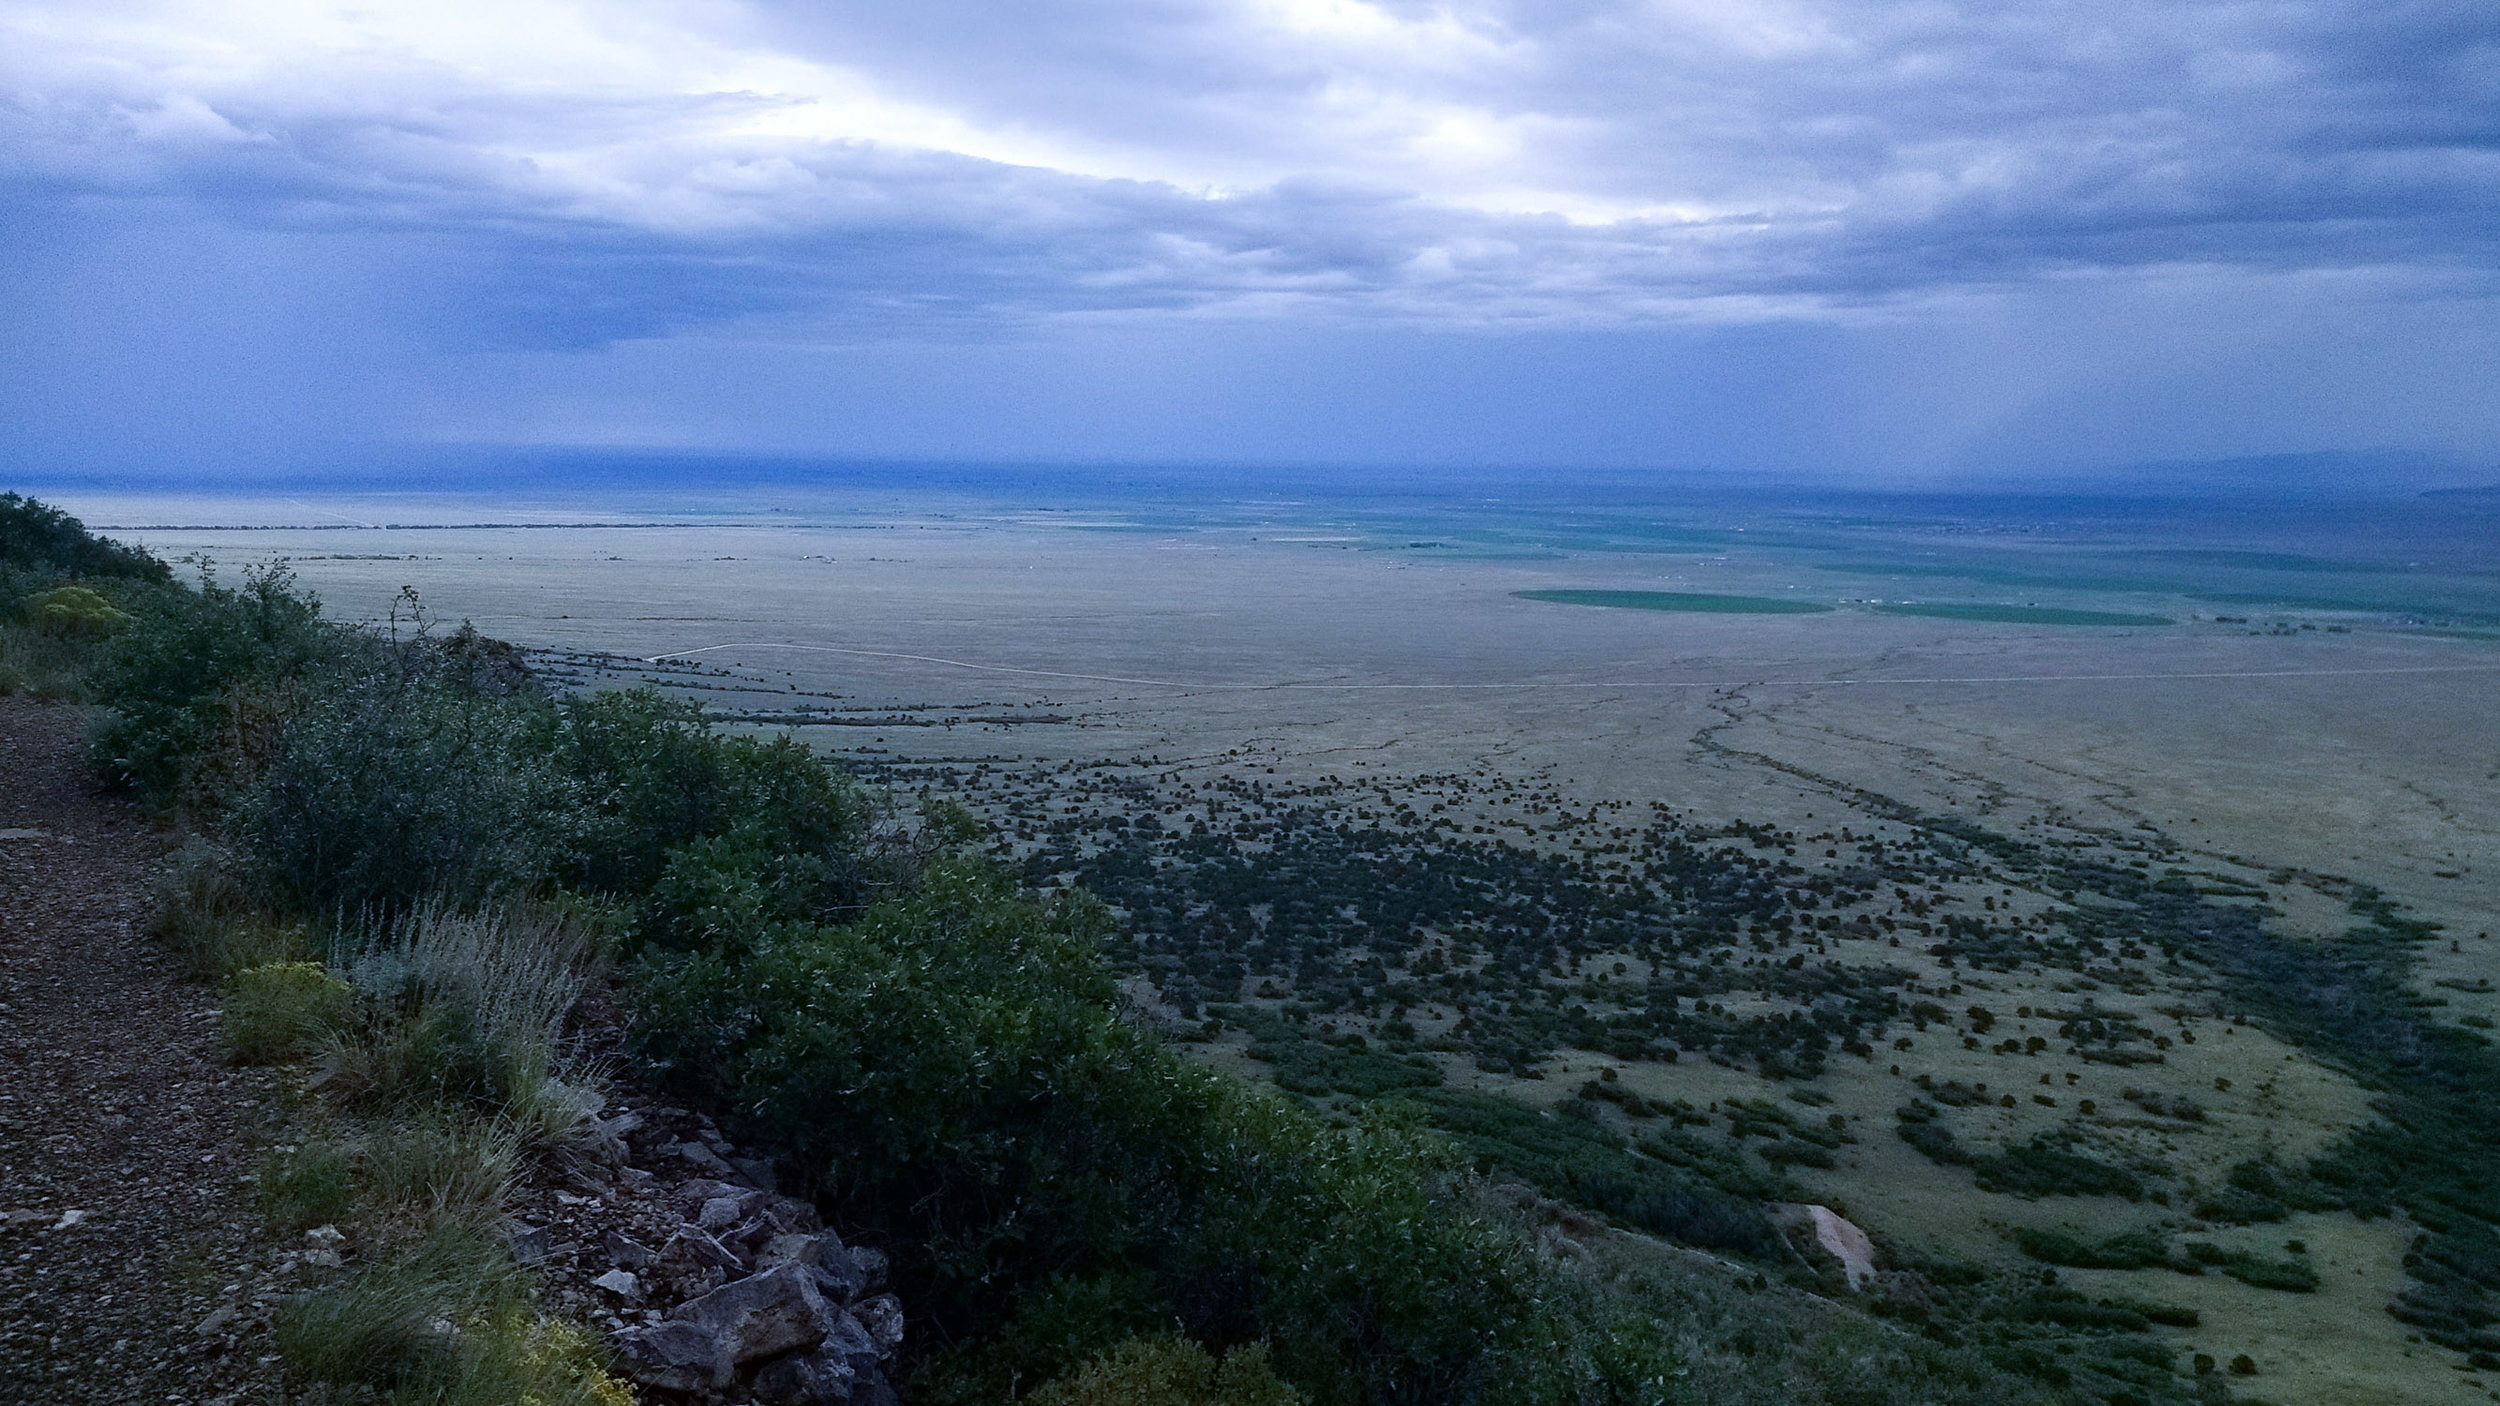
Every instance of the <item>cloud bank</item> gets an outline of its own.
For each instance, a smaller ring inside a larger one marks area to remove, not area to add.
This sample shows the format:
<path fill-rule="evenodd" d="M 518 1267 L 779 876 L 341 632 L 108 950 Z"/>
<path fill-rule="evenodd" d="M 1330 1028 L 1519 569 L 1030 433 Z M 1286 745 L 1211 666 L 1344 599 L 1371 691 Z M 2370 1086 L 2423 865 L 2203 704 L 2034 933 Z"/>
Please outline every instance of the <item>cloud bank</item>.
<path fill-rule="evenodd" d="M 417 442 L 643 445 L 862 455 L 1707 465 L 1851 476 L 2391 447 L 2500 459 L 2500 9 L 2485 0 L 1175 0 L 375 0 L 0 0 L 0 468 L 335 460 L 355 447 Z"/>
<path fill-rule="evenodd" d="M 7 6 L 0 44 L 0 178 L 14 207 L 171 202 L 246 226 L 428 238 L 482 299 L 527 310 L 476 336 L 565 346 L 729 320 L 834 335 L 905 325 L 1146 309 L 1550 326 L 1830 315 L 2040 282 L 2181 267 L 2375 274 L 2402 288 L 2481 289 L 2500 241 L 2500 11 L 2485 3 L 2072 3 L 1576 0 L 1412 4 L 1355 0 L 1071 0 L 1063 4 L 453 0 L 366 6 L 83 0 Z"/>

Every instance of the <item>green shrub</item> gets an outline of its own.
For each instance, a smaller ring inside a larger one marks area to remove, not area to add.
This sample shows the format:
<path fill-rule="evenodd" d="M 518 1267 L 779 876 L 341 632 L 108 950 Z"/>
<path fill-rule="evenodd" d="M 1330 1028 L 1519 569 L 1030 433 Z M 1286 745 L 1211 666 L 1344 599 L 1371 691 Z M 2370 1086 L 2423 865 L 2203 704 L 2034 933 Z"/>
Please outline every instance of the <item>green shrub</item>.
<path fill-rule="evenodd" d="M 540 705 L 527 698 L 476 694 L 413 662 L 407 651 L 390 651 L 330 680 L 285 722 L 277 749 L 245 806 L 246 832 L 275 885 L 295 903 L 311 910 L 383 918 L 444 897 L 468 900 L 527 885 L 541 872 L 566 813 L 561 783 L 531 746 Z"/>
<path fill-rule="evenodd" d="M 205 564 L 198 589 L 160 589 L 135 613 L 135 623 L 112 638 L 96 676 L 97 696 L 113 710 L 92 741 L 93 760 L 106 779 L 136 787 L 161 802 L 214 802 L 217 796 L 185 796 L 184 782 L 215 752 L 236 750 L 211 746 L 231 722 L 229 693 L 254 683 L 264 686 L 299 676 L 325 654 L 338 649 L 342 634 L 321 624 L 315 599 L 297 590 L 283 566 L 249 570 L 240 589 L 221 586 Z"/>
<path fill-rule="evenodd" d="M 2130 1310 L 2152 1323 L 2175 1327 L 2192 1328 L 2200 1325 L 2201 1317 L 2198 1310 L 2174 1305 L 2122 1297 L 2110 1301 L 2116 1306 Z"/>
<path fill-rule="evenodd" d="M 1468 1090 L 1428 1089 L 1403 1094 L 1435 1128 L 1454 1138 L 1486 1175 L 1516 1180 L 1641 1229 L 1704 1247 L 1754 1254 L 1779 1254 L 1779 1239 L 1757 1202 L 1793 1190 L 1784 1179 L 1748 1166 L 1744 1154 L 1690 1134 L 1671 1130 L 1651 1135 L 1628 1147 L 1620 1136 L 1599 1125 L 1556 1117 L 1508 1098 Z"/>
<path fill-rule="evenodd" d="M 2244 1255 L 2235 1257 L 2222 1267 L 2225 1273 L 2253 1287 L 2295 1293 L 2314 1293 L 2319 1286 L 2319 1278 L 2314 1267 L 2298 1259 L 2276 1260 Z"/>
<path fill-rule="evenodd" d="M 844 1204 L 888 1235 L 905 1292 L 940 1341 L 997 1333 L 1004 1305 L 1047 1284 L 1123 1286 L 1110 1300 L 1141 1326 L 1175 1322 L 1213 1342 L 1268 1338 L 1281 1375 L 1324 1401 L 1450 1401 L 1484 1397 L 1491 1383 L 1529 1380 L 1544 1325 L 1536 1272 L 1514 1239 L 1469 1210 L 1456 1193 L 1466 1165 L 1448 1144 L 1394 1118 L 1330 1130 L 1279 1097 L 1198 1067 L 1114 1017 L 1115 990 L 1097 955 L 1105 915 L 1084 900 L 1039 910 L 981 866 L 952 861 L 931 867 L 916 894 L 880 905 L 855 924 L 769 948 L 742 965 L 709 954 L 641 967 L 635 986 L 638 1037 L 669 1078 L 724 1088 L 745 1124 L 830 1176 Z M 958 1358 L 951 1367 L 967 1401 L 1073 1368 L 1100 1340 L 1055 1344 L 1026 1335 L 1030 1355 L 1009 1364 Z"/>
<path fill-rule="evenodd" d="M 794 926 L 804 927 L 827 916 L 824 896 L 833 868 L 822 855 L 772 853 L 744 834 L 698 838 L 670 852 L 649 894 L 646 909 L 652 934 L 671 948 L 748 952 Z"/>
<path fill-rule="evenodd" d="M 1368 1098 L 1401 1089 L 1439 1086 L 1444 1079 L 1437 1065 L 1420 1057 L 1395 1057 L 1360 1048 L 1322 1043 L 1284 1021 L 1272 1021 L 1254 1031 L 1248 1055 L 1274 1066 L 1276 1085 L 1289 1091 L 1317 1098 L 1338 1092 Z"/>
<path fill-rule="evenodd" d="M 227 979 L 220 1019 L 222 1038 L 235 1058 L 243 1063 L 274 1063 L 307 1056 L 349 1018 L 353 993 L 346 983 L 313 962 L 282 962 L 240 970 Z"/>
<path fill-rule="evenodd" d="M 108 635 L 131 623 L 133 617 L 91 586 L 63 585 L 28 597 L 19 607 L 28 624 L 43 634 L 70 639 L 91 639 Z"/>
<path fill-rule="evenodd" d="M 1264 1348 L 1255 1344 L 1234 1348 L 1219 1361 L 1197 1344 L 1182 1338 L 1134 1338 L 1095 1356 L 1075 1370 L 1037 1389 L 1029 1399 L 1033 1406 L 1299 1406 L 1307 1399 L 1272 1375 Z"/>
<path fill-rule="evenodd" d="M 2110 1195 L 2138 1201 L 2144 1195 L 2141 1183 L 2133 1174 L 2067 1148 L 2048 1135 L 2038 1135 L 2028 1143 L 2012 1145 L 1995 1155 L 1977 1158 L 1972 1163 L 1981 1189 L 2027 1196 L 2057 1195 L 2070 1196 Z"/>
<path fill-rule="evenodd" d="M 655 889 L 676 853 L 702 840 L 731 842 L 694 862 L 727 873 L 762 870 L 755 881 L 788 887 L 770 902 L 814 918 L 858 911 L 869 880 L 861 856 L 869 809 L 857 786 L 793 740 L 731 738 L 714 731 L 695 708 L 645 688 L 567 698 L 550 717 L 543 745 L 547 757 L 572 788 L 577 815 L 557 868 L 569 883 L 636 896 Z M 664 912 L 672 925 L 702 905 Z M 681 879 L 696 894 L 708 886 L 688 875 Z M 700 931 L 682 936 L 699 945 Z"/>
<path fill-rule="evenodd" d="M 2092 1241 L 2063 1229 L 2020 1227 L 2012 1235 L 2023 1254 L 2050 1264 L 2082 1268 L 2135 1269 L 2169 1264 L 2171 1257 L 2162 1235 L 2148 1229 L 2129 1230 Z"/>

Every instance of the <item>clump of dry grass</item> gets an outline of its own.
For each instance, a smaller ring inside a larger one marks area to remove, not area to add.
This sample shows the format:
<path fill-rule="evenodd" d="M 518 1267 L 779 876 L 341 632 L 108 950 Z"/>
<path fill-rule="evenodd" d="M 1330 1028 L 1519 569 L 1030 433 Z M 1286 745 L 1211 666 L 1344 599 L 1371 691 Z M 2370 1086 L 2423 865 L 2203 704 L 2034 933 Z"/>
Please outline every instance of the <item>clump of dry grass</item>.
<path fill-rule="evenodd" d="M 412 911 L 344 966 L 367 1009 L 366 1019 L 332 1037 L 319 1056 L 327 1086 L 352 1105 L 379 1106 L 448 1101 L 494 1117 L 528 1150 L 579 1153 L 596 1146 L 594 1116 L 604 1097 L 600 1077 L 581 1058 L 568 1030 L 571 1015 L 604 956 L 602 946 L 588 928 L 566 917 L 510 904 L 473 912 L 431 905 Z"/>

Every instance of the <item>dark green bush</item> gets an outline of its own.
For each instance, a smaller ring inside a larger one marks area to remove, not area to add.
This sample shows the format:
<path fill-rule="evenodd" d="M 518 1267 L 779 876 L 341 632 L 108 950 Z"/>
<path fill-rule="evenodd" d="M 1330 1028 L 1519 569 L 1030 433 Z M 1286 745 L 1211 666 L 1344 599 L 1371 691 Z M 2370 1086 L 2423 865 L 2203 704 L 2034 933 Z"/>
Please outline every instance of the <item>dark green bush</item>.
<path fill-rule="evenodd" d="M 679 852 L 701 841 L 725 841 L 699 862 L 713 870 L 758 872 L 764 880 L 803 882 L 810 889 L 802 898 L 776 897 L 821 917 L 862 907 L 868 890 L 864 848 L 868 808 L 857 786 L 793 740 L 729 738 L 714 730 L 696 709 L 645 688 L 569 698 L 558 709 L 543 743 L 556 768 L 574 786 L 579 819 L 560 862 L 568 882 L 617 893 L 642 894 L 655 889 Z"/>
<path fill-rule="evenodd" d="M 1248 1054 L 1274 1067 L 1276 1084 L 1286 1090 L 1315 1098 L 1338 1093 L 1368 1098 L 1403 1089 L 1439 1086 L 1444 1081 L 1438 1067 L 1425 1058 L 1387 1056 L 1365 1048 L 1334 1045 L 1312 1039 L 1288 1022 L 1274 1020 L 1254 1031 Z"/>
<path fill-rule="evenodd" d="M 274 740 L 274 721 L 285 713 L 282 686 L 339 648 L 343 635 L 320 622 L 317 601 L 297 589 L 282 566 L 248 572 L 240 588 L 224 587 L 205 566 L 198 589 L 166 588 L 126 607 L 137 619 L 112 640 L 95 679 L 98 698 L 113 710 L 92 741 L 96 768 L 110 781 L 137 787 L 162 804 L 188 801 L 212 806 L 224 797 L 183 793 L 185 781 L 212 769 L 236 776 L 216 790 L 246 784 Z"/>
<path fill-rule="evenodd" d="M 92 535 L 77 519 L 50 505 L 10 492 L 0 494 L 0 565 L 67 576 L 112 577 L 158 582 L 170 579 L 167 565 L 141 549 Z"/>
<path fill-rule="evenodd" d="M 2319 1286 L 2319 1277 L 2311 1265 L 2299 1259 L 2273 1260 L 2255 1256 L 2244 1255 L 2235 1257 L 2223 1267 L 2225 1273 L 2253 1287 L 2295 1293 L 2313 1293 Z"/>
<path fill-rule="evenodd" d="M 1432 1402 L 1504 1398 L 1577 1371 L 1551 1340 L 1570 1329 L 1540 1305 L 1539 1275 L 1513 1239 L 1468 1209 L 1455 1191 L 1466 1167 L 1449 1145 L 1396 1118 L 1332 1130 L 1277 1097 L 1195 1066 L 1113 1015 L 1115 990 L 1098 956 L 1107 918 L 1090 900 L 1038 910 L 981 867 L 953 860 L 930 868 L 915 895 L 878 905 L 856 924 L 778 943 L 739 965 L 713 953 L 648 965 L 635 985 L 641 1040 L 670 1077 L 725 1087 L 747 1124 L 832 1176 L 839 1201 L 891 1238 L 905 1291 L 942 1341 L 996 1333 L 1022 1374 L 1063 1372 L 1101 1344 L 1018 1330 L 1002 1317 L 1017 1288 L 1093 1304 L 1088 1316 L 1110 1324 L 1178 1322 L 1195 1338 L 1218 1346 L 1266 1338 L 1282 1375 L 1323 1401 Z M 947 1364 L 971 1400 L 1007 1380 L 974 1356 Z"/>
<path fill-rule="evenodd" d="M 2076 1196 L 2109 1195 L 2137 1201 L 2143 1197 L 2143 1186 L 2133 1174 L 2066 1148 L 2045 1134 L 2026 1143 L 2010 1146 L 1997 1155 L 1978 1158 L 1972 1162 L 1982 1189 L 2029 1196 L 2055 1195 Z"/>
<path fill-rule="evenodd" d="M 535 879 L 567 813 L 563 785 L 530 744 L 541 705 L 526 698 L 483 696 L 419 666 L 399 651 L 375 651 L 314 694 L 282 727 L 278 748 L 245 806 L 247 832 L 277 887 L 300 908 L 381 918 L 437 896 L 474 899 L 496 889 L 527 885 Z"/>
<path fill-rule="evenodd" d="M 2014 1230 L 2014 1239 L 2024 1254 L 2053 1265 L 2083 1268 L 2135 1269 L 2168 1264 L 2172 1258 L 2161 1235 L 2148 1229 L 2131 1230 L 2094 1240 L 2061 1229 L 2022 1227 Z"/>
<path fill-rule="evenodd" d="M 1183 1339 L 1140 1337 L 1102 1352 L 1070 1373 L 1045 1385 L 1030 1397 L 1033 1406 L 1298 1406 L 1305 1398 L 1273 1377 L 1264 1348 L 1251 1344 L 1231 1350 L 1220 1362 L 1196 1344 Z"/>
<path fill-rule="evenodd" d="M 1417 1089 L 1400 1096 L 1437 1130 L 1454 1139 L 1484 1175 L 1523 1182 L 1546 1194 L 1598 1212 L 1622 1223 L 1691 1244 L 1758 1255 L 1779 1253 L 1779 1241 L 1759 1202 L 1793 1190 L 1784 1180 L 1749 1166 L 1742 1153 L 1688 1134 L 1661 1132 L 1628 1146 L 1621 1136 L 1595 1122 L 1556 1116 L 1499 1095 L 1456 1089 Z"/>

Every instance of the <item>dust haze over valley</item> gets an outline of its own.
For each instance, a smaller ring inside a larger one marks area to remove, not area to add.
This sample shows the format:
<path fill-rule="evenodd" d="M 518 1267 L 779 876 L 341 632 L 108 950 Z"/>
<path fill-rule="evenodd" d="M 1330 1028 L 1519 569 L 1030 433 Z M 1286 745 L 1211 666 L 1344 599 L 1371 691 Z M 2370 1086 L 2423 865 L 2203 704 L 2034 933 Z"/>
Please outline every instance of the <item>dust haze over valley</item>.
<path fill-rule="evenodd" d="M 1126 915 L 1114 952 L 1138 1009 L 1209 1058 L 1343 1111 L 1408 1082 L 1447 1102 L 1486 1092 L 1549 1108 L 1724 1188 L 1835 1206 L 1877 1236 L 1889 1268 L 1947 1260 L 2051 1273 L 2192 1354 L 2252 1365 L 2247 1391 L 2279 1403 L 2489 1400 L 2479 1346 L 2385 1311 L 2424 1284 L 2406 1210 L 2364 1217 L 2276 1184 L 2381 1116 L 2390 1085 L 2247 980 L 2277 951 L 2337 953 L 2359 932 L 2403 935 L 2390 1002 L 2471 1042 L 2500 1015 L 2500 592 L 2491 504 L 2468 497 L 2324 504 L 1616 492 L 1563 505 L 1513 491 L 1090 493 L 1072 479 L 1044 490 L 803 485 L 557 499 L 347 492 L 187 499 L 58 495 L 85 518 L 170 560 L 212 557 L 223 574 L 279 558 L 341 618 L 387 619 L 413 588 L 427 615 L 520 643 L 555 681 L 589 688 L 651 680 L 747 727 L 789 732 L 874 777 L 955 797 L 1035 886 L 1086 883 Z"/>

